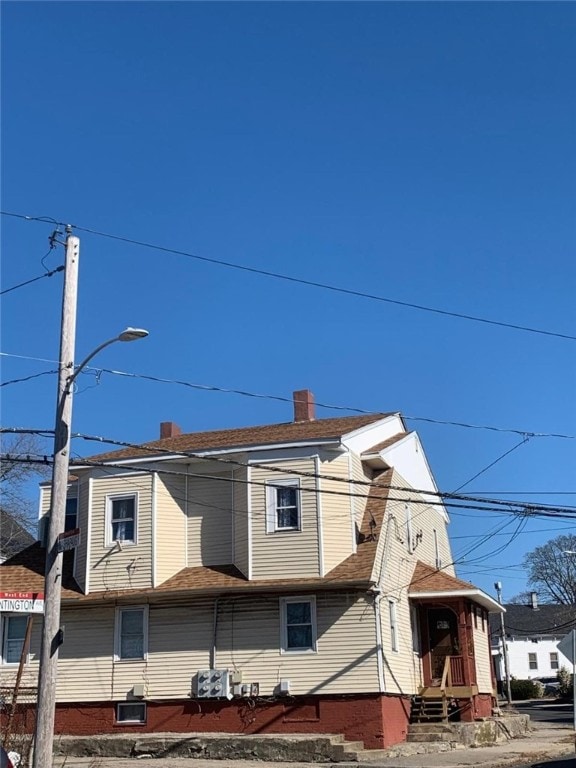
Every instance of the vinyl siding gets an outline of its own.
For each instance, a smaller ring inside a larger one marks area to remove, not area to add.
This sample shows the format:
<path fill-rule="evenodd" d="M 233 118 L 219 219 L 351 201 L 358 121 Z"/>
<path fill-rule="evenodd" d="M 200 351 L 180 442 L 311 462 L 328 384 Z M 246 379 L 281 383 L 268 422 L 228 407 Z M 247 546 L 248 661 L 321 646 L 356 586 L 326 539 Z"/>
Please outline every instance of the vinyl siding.
<path fill-rule="evenodd" d="M 253 483 L 250 487 L 251 499 L 251 529 L 252 549 L 251 578 L 255 579 L 303 577 L 319 575 L 319 557 L 318 524 L 316 498 L 316 482 L 314 478 L 300 477 L 301 531 L 279 531 L 270 533 L 266 533 L 266 490 L 263 484 L 269 481 L 284 479 L 293 480 L 295 476 L 272 472 L 264 468 L 250 467 L 251 477 Z M 276 461 L 273 466 L 304 472 L 314 473 L 316 468 L 313 457 L 299 460 Z"/>
<path fill-rule="evenodd" d="M 366 506 L 366 501 L 369 490 L 369 486 L 364 484 L 372 479 L 372 474 L 369 468 L 365 467 L 357 454 L 351 453 L 351 459 L 352 479 L 361 484 L 351 486 L 350 490 L 357 494 L 363 494 L 353 498 L 354 515 L 357 527 L 361 526 Z"/>
<path fill-rule="evenodd" d="M 484 632 L 482 629 L 482 618 L 481 609 L 477 608 L 477 616 L 476 627 L 473 620 L 473 633 L 476 675 L 479 693 L 492 693 L 491 660 L 491 655 L 489 643 L 489 623 L 487 617 L 484 622 Z"/>
<path fill-rule="evenodd" d="M 82 590 L 86 592 L 86 580 L 89 533 L 89 512 L 90 490 L 90 480 L 87 476 L 79 477 L 78 486 L 78 526 L 81 532 L 80 539 L 80 543 L 75 553 L 74 572 L 74 576 L 76 581 Z"/>
<path fill-rule="evenodd" d="M 90 573 L 90 592 L 131 588 L 143 588 L 152 586 L 152 474 L 134 474 L 126 476 L 111 474 L 105 477 L 94 478 L 92 490 Z M 106 544 L 106 500 L 109 495 L 126 495 L 137 494 L 137 544 L 123 544 L 121 550 L 116 544 Z"/>
<path fill-rule="evenodd" d="M 393 490 L 389 493 L 393 500 L 387 502 L 386 513 L 381 530 L 377 532 L 379 536 L 379 543 L 372 577 L 379 582 L 383 593 L 381 609 L 381 618 L 386 692 L 411 694 L 416 693 L 421 675 L 419 659 L 413 648 L 413 637 L 408 590 L 417 560 L 435 566 L 436 559 L 434 529 L 437 533 L 438 545 L 443 562 L 450 563 L 452 559 L 445 520 L 442 515 L 431 506 L 412 503 L 412 551 L 408 551 L 405 508 L 408 499 L 422 498 L 413 492 Z M 388 599 L 396 601 L 398 652 L 392 652 L 388 608 Z M 395 471 L 390 485 L 407 486 L 406 480 Z M 447 573 L 454 574 L 454 570 L 452 566 L 444 568 Z"/>
<path fill-rule="evenodd" d="M 279 596 L 224 598 L 218 604 L 216 642 L 216 667 L 241 671 L 243 682 L 259 682 L 261 696 L 273 696 L 280 679 L 290 680 L 292 694 L 378 692 L 374 614 L 371 602 L 365 595 L 330 593 L 316 595 L 317 629 L 317 652 L 306 654 L 280 653 L 280 601 Z M 114 606 L 77 609 L 64 607 L 62 620 L 66 627 L 65 645 L 61 648 L 57 696 L 58 701 L 80 701 L 125 700 L 135 683 L 144 683 L 147 699 L 189 698 L 197 670 L 209 668 L 213 641 L 214 601 L 205 599 L 179 604 L 149 606 L 148 656 L 146 660 L 114 661 Z M 38 666 L 35 661 L 30 667 L 31 678 Z"/>
<path fill-rule="evenodd" d="M 378 692 L 377 658 L 374 614 L 371 602 L 364 595 L 324 593 L 316 596 L 317 630 L 317 653 L 280 653 L 280 600 L 276 595 L 258 599 L 244 598 L 222 602 L 219 613 L 217 653 L 217 666 L 242 671 L 243 682 L 259 682 L 261 695 L 273 695 L 281 678 L 290 680 L 292 694 Z"/>
<path fill-rule="evenodd" d="M 188 523 L 188 566 L 231 564 L 232 560 L 232 525 L 233 503 L 233 483 L 229 481 L 231 477 L 231 472 L 215 474 L 213 478 L 207 479 L 190 476 L 188 480 L 188 506 L 187 511 Z"/>
<path fill-rule="evenodd" d="M 186 500 L 186 478 L 160 474 L 156 477 L 155 492 L 155 549 L 155 571 L 153 578 L 156 586 L 162 583 L 186 566 L 186 514 L 185 510 Z"/>
<path fill-rule="evenodd" d="M 233 538 L 233 563 L 241 572 L 244 576 L 249 577 L 249 566 L 250 568 L 248 502 L 250 490 L 246 482 L 248 479 L 248 469 L 243 467 L 234 470 L 233 477 L 241 481 L 233 484 L 232 490 L 233 494 L 233 516 L 232 520 Z"/>
<path fill-rule="evenodd" d="M 73 571 L 74 577 L 83 592 L 86 588 L 86 560 L 88 541 L 88 479 L 85 475 L 77 480 L 70 483 L 67 492 L 67 498 L 78 498 L 77 519 L 77 525 L 82 533 L 79 547 L 73 553 Z M 44 517 L 49 514 L 51 502 L 51 486 L 40 486 L 40 516 Z"/>
<path fill-rule="evenodd" d="M 346 482 L 350 477 L 348 455 L 341 455 L 329 461 L 321 461 L 319 474 L 338 477 L 343 480 L 329 480 L 322 477 L 319 482 L 321 509 L 324 573 L 327 573 L 352 553 L 352 539 L 353 535 L 350 496 L 346 495 L 350 490 L 350 485 Z M 335 491 L 343 495 L 336 495 L 325 491 Z"/>

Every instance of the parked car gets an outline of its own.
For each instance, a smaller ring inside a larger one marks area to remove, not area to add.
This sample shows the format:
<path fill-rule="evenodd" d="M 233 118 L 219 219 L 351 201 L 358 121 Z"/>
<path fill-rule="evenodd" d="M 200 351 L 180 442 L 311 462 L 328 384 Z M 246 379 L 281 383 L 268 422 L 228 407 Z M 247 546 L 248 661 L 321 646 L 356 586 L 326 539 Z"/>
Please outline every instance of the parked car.
<path fill-rule="evenodd" d="M 560 683 L 557 677 L 542 677 L 537 680 L 543 685 L 545 695 L 557 695 L 559 691 Z"/>

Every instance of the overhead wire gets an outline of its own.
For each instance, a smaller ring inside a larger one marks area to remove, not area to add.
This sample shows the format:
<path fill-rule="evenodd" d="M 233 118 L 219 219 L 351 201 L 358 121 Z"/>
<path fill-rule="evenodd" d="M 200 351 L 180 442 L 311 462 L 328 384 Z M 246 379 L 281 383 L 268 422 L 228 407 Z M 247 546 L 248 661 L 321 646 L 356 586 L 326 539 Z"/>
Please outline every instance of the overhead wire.
<path fill-rule="evenodd" d="M 530 438 L 527 435 L 523 440 L 518 443 L 499 456 L 494 460 L 471 477 L 471 478 L 454 489 L 454 493 L 459 491 L 479 477 L 520 447 L 526 444 Z"/>
<path fill-rule="evenodd" d="M 42 372 L 24 377 L 10 380 L 6 381 L 0 383 L 0 387 L 4 387 L 13 384 L 19 383 L 23 383 L 46 375 L 59 373 L 57 369 L 53 370 L 43 371 Z"/>
<path fill-rule="evenodd" d="M 274 394 L 257 393 L 246 390 L 222 387 L 211 384 L 204 384 L 138 373 L 93 366 L 86 366 L 86 370 L 105 373 L 122 377 L 140 379 L 160 383 L 178 385 L 198 390 L 227 394 L 233 394 L 253 398 L 292 403 L 294 397 Z M 404 421 L 422 422 L 445 426 L 449 426 L 502 433 L 516 434 L 524 438 L 529 437 L 550 438 L 576 440 L 576 435 L 564 433 L 550 432 L 541 432 L 525 429 L 519 429 L 489 425 L 419 416 L 400 414 Z M 352 406 L 347 406 L 317 402 L 316 407 L 338 411 L 343 411 L 365 415 L 374 415 L 375 411 Z M 33 361 L 58 364 L 57 360 L 0 351 L 0 356 Z"/>
<path fill-rule="evenodd" d="M 536 512 L 545 514 L 559 512 L 576 514 L 576 507 L 568 505 L 558 506 L 513 500 L 505 500 L 490 498 L 482 498 L 450 492 L 433 491 L 371 480 L 352 479 L 340 476 L 293 469 L 268 463 L 248 462 L 220 456 L 206 455 L 201 452 L 165 448 L 155 445 L 139 444 L 81 433 L 74 433 L 71 437 L 93 442 L 127 448 L 142 452 L 146 455 L 119 456 L 116 460 L 143 460 L 157 461 L 161 456 L 193 459 L 208 462 L 214 462 L 227 466 L 264 469 L 268 472 L 305 478 L 325 480 L 341 483 L 356 487 L 366 487 L 370 490 L 376 488 L 387 490 L 415 493 L 427 497 L 436 497 L 440 501 L 419 500 L 415 502 L 439 506 L 453 506 L 457 509 L 465 509 L 488 510 L 495 507 L 521 514 Z M 87 466 L 94 461 L 114 466 L 114 453 L 84 458 Z M 0 433 L 23 433 L 29 432 L 48 434 L 51 430 L 31 430 L 9 427 L 1 427 Z M 331 491 L 326 489 L 326 493 L 338 495 L 359 496 L 366 499 L 367 493 L 358 494 L 351 492 Z M 453 502 L 475 502 L 470 505 Z M 409 499 L 399 498 L 395 501 L 409 501 Z M 110 456 L 103 460 L 102 456 Z"/>
<path fill-rule="evenodd" d="M 569 334 L 519 324 L 496 320 L 476 315 L 453 311 L 379 295 L 319 281 L 255 267 L 240 263 L 201 255 L 196 253 L 115 234 L 75 224 L 69 224 L 70 227 L 77 231 L 141 247 L 184 257 L 206 263 L 287 282 L 303 285 L 327 291 L 416 310 L 439 315 L 518 331 L 575 341 L 576 336 Z M 0 210 L 0 214 L 30 221 L 40 221 L 63 225 L 63 223 L 44 217 L 36 217 Z"/>
<path fill-rule="evenodd" d="M 50 271 L 44 273 L 36 277 L 23 282 L 13 286 L 7 289 L 0 291 L 0 295 L 4 295 L 8 293 L 31 284 L 44 278 L 50 277 L 57 273 L 62 272 L 65 268 L 64 264 Z"/>

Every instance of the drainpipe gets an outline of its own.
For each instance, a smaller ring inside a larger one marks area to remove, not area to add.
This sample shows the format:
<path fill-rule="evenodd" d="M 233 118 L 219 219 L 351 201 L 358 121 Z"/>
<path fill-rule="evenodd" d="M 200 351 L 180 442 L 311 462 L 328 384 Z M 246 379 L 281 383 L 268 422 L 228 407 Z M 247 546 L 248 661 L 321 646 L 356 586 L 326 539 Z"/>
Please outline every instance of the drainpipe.
<path fill-rule="evenodd" d="M 217 637 L 218 619 L 219 597 L 216 597 L 214 601 L 213 622 L 213 626 L 212 647 L 210 655 L 210 669 L 216 669 L 217 657 Z"/>
<path fill-rule="evenodd" d="M 383 659 L 383 646 L 382 639 L 381 616 L 381 607 L 380 605 L 383 595 L 379 587 L 375 587 L 371 591 L 373 598 L 373 605 L 375 621 L 377 660 L 377 669 L 380 693 L 385 693 L 385 681 Z"/>

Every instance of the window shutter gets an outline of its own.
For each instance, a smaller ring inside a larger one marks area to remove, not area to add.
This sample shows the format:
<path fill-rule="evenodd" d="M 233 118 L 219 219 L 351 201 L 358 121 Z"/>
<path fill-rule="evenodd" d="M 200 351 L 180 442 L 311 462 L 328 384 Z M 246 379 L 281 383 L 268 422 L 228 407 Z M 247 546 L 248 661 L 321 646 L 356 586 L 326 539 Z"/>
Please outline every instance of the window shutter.
<path fill-rule="evenodd" d="M 266 533 L 273 533 L 276 529 L 276 488 L 271 485 L 266 485 Z"/>

